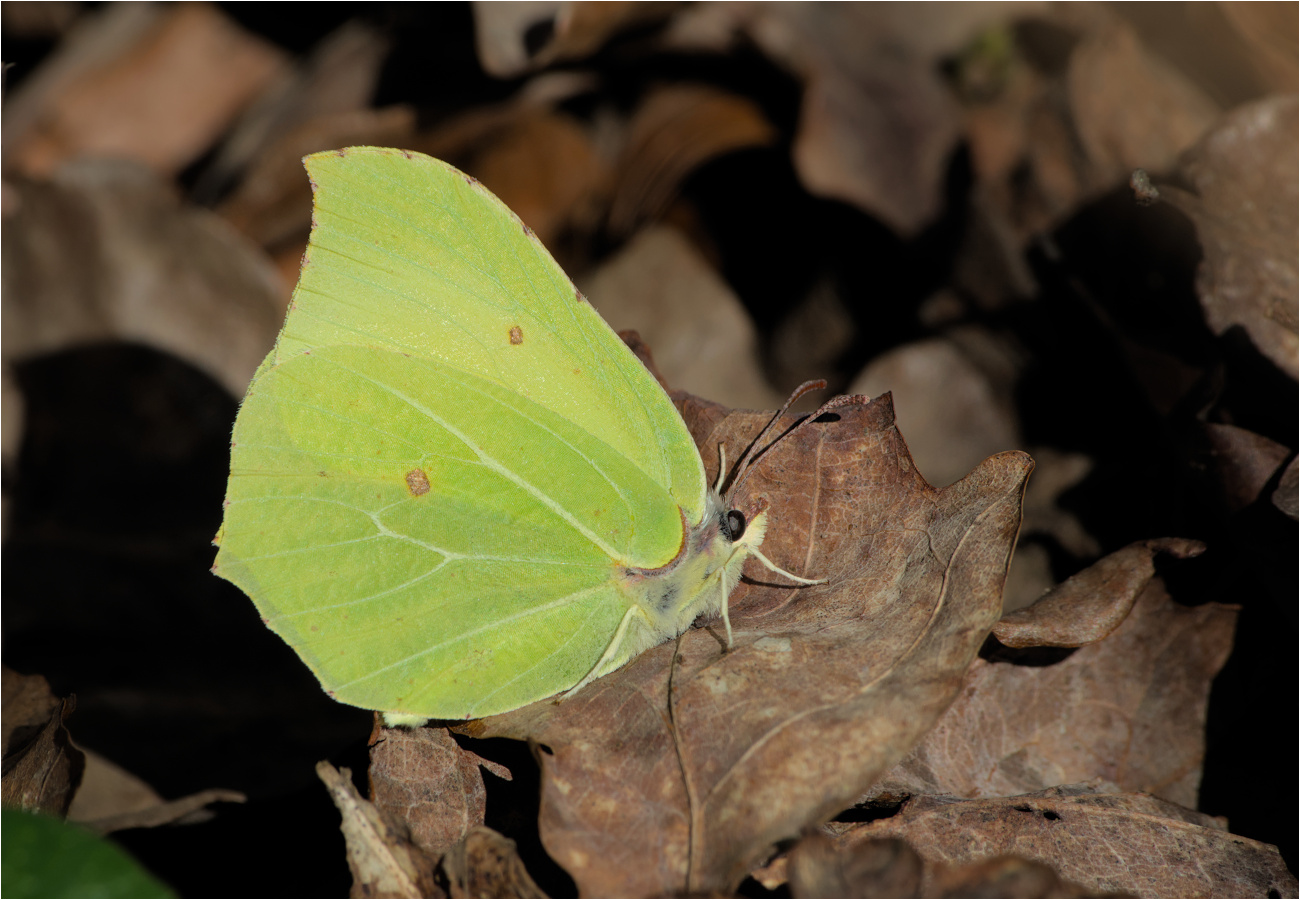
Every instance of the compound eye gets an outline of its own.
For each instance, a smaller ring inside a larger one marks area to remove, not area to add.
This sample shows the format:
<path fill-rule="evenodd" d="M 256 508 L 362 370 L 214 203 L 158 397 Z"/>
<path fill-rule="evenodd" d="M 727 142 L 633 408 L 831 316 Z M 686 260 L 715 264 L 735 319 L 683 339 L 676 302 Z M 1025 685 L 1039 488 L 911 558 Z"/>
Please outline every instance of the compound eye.
<path fill-rule="evenodd" d="M 724 518 L 724 528 L 727 533 L 729 538 L 733 543 L 739 540 L 743 536 L 746 525 L 746 521 L 744 515 L 738 510 L 733 509 L 727 512 Z"/>

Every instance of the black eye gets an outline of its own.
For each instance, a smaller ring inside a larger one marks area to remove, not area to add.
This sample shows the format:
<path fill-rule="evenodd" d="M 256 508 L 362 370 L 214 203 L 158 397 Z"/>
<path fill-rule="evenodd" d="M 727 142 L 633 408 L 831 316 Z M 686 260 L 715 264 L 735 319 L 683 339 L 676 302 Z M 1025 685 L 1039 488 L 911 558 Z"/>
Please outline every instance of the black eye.
<path fill-rule="evenodd" d="M 743 536 L 746 525 L 746 521 L 744 516 L 740 511 L 733 509 L 726 513 L 723 519 L 723 528 L 728 537 L 733 543 L 738 540 Z"/>

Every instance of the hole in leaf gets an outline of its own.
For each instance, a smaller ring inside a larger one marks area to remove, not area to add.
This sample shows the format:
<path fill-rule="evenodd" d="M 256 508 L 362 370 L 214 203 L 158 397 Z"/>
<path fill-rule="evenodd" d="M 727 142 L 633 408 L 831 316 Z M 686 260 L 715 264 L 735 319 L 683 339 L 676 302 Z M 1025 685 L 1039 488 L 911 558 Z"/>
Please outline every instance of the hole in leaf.
<path fill-rule="evenodd" d="M 902 798 L 896 801 L 874 801 L 845 810 L 835 817 L 834 821 L 846 823 L 859 823 L 875 821 L 892 817 L 900 810 L 904 801 L 910 798 Z"/>

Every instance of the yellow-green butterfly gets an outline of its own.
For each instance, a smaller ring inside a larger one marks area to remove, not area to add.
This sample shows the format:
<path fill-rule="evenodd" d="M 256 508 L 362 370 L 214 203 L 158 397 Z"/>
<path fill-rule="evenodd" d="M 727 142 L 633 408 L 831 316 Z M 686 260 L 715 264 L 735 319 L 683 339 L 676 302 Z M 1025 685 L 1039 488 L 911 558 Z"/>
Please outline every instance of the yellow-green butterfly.
<path fill-rule="evenodd" d="M 291 645 L 338 701 L 383 712 L 390 724 L 477 717 L 510 710 L 586 683 L 620 667 L 648 647 L 680 634 L 702 613 L 721 613 L 731 639 L 726 600 L 748 555 L 786 576 L 760 553 L 767 515 L 761 510 L 748 521 L 707 484 L 702 460 L 668 395 L 571 283 L 526 225 L 478 182 L 437 159 L 401 150 L 360 147 L 306 157 L 315 197 L 312 233 L 283 331 L 251 383 L 234 427 L 230 478 L 215 572 L 246 591 L 270 627 Z"/>

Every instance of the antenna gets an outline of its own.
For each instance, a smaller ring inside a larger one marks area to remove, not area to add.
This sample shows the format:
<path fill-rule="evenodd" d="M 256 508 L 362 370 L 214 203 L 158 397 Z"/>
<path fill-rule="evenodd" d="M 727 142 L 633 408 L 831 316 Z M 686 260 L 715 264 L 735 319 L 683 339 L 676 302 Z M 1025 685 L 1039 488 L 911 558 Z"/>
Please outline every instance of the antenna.
<path fill-rule="evenodd" d="M 797 387 L 784 404 L 754 439 L 738 462 L 735 475 L 726 494 L 728 498 L 736 494 L 750 471 L 760 458 L 780 442 L 792 436 L 804 426 L 828 412 L 840 407 L 860 402 L 866 398 L 858 395 L 840 395 L 831 399 L 760 449 L 763 440 L 788 410 L 790 406 L 807 393 L 826 387 L 826 381 L 818 379 L 806 382 Z"/>

